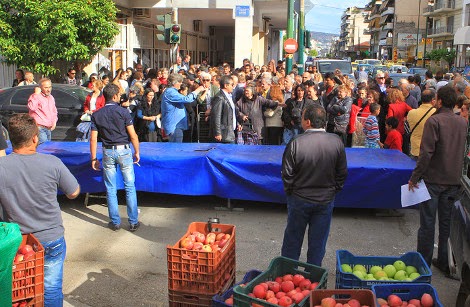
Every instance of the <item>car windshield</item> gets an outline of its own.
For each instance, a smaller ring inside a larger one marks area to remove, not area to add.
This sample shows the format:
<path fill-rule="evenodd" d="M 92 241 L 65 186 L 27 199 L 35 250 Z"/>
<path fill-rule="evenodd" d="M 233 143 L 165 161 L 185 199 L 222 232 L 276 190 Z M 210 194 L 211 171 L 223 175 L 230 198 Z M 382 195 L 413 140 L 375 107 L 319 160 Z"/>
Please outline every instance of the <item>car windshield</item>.
<path fill-rule="evenodd" d="M 85 88 L 75 87 L 61 87 L 60 89 L 69 94 L 76 97 L 81 101 L 85 101 L 86 97 L 91 91 L 91 90 Z"/>
<path fill-rule="evenodd" d="M 365 63 L 372 65 L 380 65 L 382 64 L 380 60 L 370 59 L 364 60 Z"/>
<path fill-rule="evenodd" d="M 334 72 L 337 68 L 338 69 L 344 74 L 350 74 L 352 73 L 351 62 L 347 61 L 319 61 L 318 64 L 319 68 L 319 72 L 323 74 L 330 72 Z"/>

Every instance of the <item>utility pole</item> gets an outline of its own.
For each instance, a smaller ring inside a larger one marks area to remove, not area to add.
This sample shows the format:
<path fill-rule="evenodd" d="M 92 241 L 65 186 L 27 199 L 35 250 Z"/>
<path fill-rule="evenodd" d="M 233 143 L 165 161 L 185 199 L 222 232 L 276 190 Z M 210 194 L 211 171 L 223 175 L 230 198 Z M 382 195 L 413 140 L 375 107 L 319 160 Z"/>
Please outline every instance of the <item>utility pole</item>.
<path fill-rule="evenodd" d="M 416 43 L 415 58 L 415 62 L 416 60 L 415 66 L 417 66 L 418 56 L 419 37 L 420 29 L 420 20 L 421 4 L 421 0 L 419 0 L 418 16 L 417 27 Z M 424 59 L 424 54 L 423 56 L 423 61 Z"/>
<path fill-rule="evenodd" d="M 298 65 L 299 63 L 298 70 L 299 74 L 303 74 L 304 70 L 304 61 L 305 39 L 305 34 L 304 36 L 305 30 L 305 0 L 300 0 L 300 12 L 298 30 L 299 35 L 298 36 L 298 47 L 299 45 L 298 52 Z"/>
<path fill-rule="evenodd" d="M 170 44 L 170 59 L 171 63 L 170 64 L 172 65 L 176 63 L 177 54 L 179 49 L 179 44 L 177 43 L 173 44 Z M 175 8 L 175 6 L 172 10 L 172 23 L 174 24 L 178 24 L 178 8 Z"/>
<path fill-rule="evenodd" d="M 294 38 L 294 6 L 295 0 L 290 0 L 288 1 L 287 20 L 287 38 Z M 293 58 L 293 57 L 286 53 L 286 69 L 287 69 L 286 73 L 288 73 L 292 70 Z"/>

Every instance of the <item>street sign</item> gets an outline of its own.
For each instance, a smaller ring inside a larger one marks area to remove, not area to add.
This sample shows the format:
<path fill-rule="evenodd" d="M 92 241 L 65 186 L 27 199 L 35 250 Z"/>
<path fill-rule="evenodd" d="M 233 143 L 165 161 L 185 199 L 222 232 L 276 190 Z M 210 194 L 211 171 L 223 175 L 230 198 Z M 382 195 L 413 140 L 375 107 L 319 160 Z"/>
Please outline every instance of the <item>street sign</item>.
<path fill-rule="evenodd" d="M 298 44 L 296 40 L 292 38 L 288 38 L 284 43 L 284 49 L 286 53 L 291 54 L 295 53 L 296 52 L 298 48 Z"/>
<path fill-rule="evenodd" d="M 250 6 L 235 5 L 235 17 L 250 17 Z"/>

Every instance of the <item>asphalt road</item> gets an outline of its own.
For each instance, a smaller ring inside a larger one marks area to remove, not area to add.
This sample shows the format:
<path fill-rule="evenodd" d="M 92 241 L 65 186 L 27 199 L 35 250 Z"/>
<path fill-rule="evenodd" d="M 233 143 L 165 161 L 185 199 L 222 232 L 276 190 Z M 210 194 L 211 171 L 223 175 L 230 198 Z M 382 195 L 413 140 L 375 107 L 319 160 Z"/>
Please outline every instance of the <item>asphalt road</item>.
<path fill-rule="evenodd" d="M 138 232 L 132 233 L 127 230 L 126 206 L 121 205 L 120 210 L 125 228 L 115 232 L 107 228 L 108 217 L 105 199 L 92 199 L 88 208 L 83 205 L 84 195 L 72 201 L 61 198 L 67 245 L 64 282 L 65 306 L 111 306 L 115 307 L 148 306 L 168 306 L 168 284 L 166 246 L 176 243 L 185 233 L 189 224 L 195 221 L 205 222 L 211 217 L 219 217 L 222 223 L 236 225 L 236 281 L 241 280 L 247 271 L 254 269 L 265 270 L 273 258 L 279 256 L 286 219 L 286 205 L 240 201 L 232 201 L 233 206 L 244 211 L 221 211 L 213 208 L 226 206 L 226 200 L 213 197 L 188 197 L 147 193 L 138 193 L 142 224 Z M 413 209 L 399 210 L 404 216 L 382 216 L 383 211 L 360 209 L 337 209 L 334 213 L 323 266 L 328 270 L 328 289 L 334 289 L 336 260 L 335 251 L 343 248 L 356 255 L 399 256 L 415 249 L 419 217 L 418 211 Z M 443 306 L 454 306 L 459 282 L 444 277 L 439 271 L 433 269 L 432 284 L 437 290 Z M 306 260 L 306 240 L 300 260 Z"/>

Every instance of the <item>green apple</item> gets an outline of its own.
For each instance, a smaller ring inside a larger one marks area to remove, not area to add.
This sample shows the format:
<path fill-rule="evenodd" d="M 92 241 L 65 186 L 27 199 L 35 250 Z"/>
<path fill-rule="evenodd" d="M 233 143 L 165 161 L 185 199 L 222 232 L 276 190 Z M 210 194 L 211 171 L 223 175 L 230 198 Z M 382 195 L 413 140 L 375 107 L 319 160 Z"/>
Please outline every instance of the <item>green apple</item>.
<path fill-rule="evenodd" d="M 382 277 L 378 280 L 385 281 L 383 280 L 388 280 L 390 279 L 386 277 Z"/>
<path fill-rule="evenodd" d="M 354 271 L 353 270 L 353 274 L 359 278 L 359 279 L 363 279 L 364 277 L 364 273 L 362 271 L 358 270 Z"/>
<path fill-rule="evenodd" d="M 397 271 L 394 265 L 388 264 L 390 265 L 386 265 L 383 270 L 384 271 L 387 273 L 388 278 L 393 278 L 395 275 Z"/>
<path fill-rule="evenodd" d="M 358 264 L 354 266 L 352 270 L 353 272 L 356 271 L 361 271 L 365 274 L 367 274 L 367 268 L 366 270 L 365 266 Z"/>
<path fill-rule="evenodd" d="M 347 273 L 351 273 L 353 272 L 351 266 L 347 264 L 342 264 L 341 267 L 342 271 Z"/>
<path fill-rule="evenodd" d="M 408 277 L 406 274 L 407 273 L 403 270 L 398 270 L 394 276 L 394 279 L 401 281 Z"/>
<path fill-rule="evenodd" d="M 374 274 L 368 274 L 363 278 L 366 280 L 375 280 L 374 276 L 372 275 Z"/>
<path fill-rule="evenodd" d="M 374 278 L 378 280 L 382 280 L 380 279 L 384 277 L 388 278 L 387 275 L 387 273 L 385 271 L 381 270 L 379 271 L 378 271 L 374 274 Z"/>
<path fill-rule="evenodd" d="M 409 276 L 410 275 L 413 273 L 417 273 L 418 272 L 416 268 L 413 266 L 407 266 L 405 270 Z"/>
<path fill-rule="evenodd" d="M 403 261 L 399 260 L 395 261 L 393 265 L 396 269 L 397 271 L 404 270 L 406 269 L 406 265 Z"/>
<path fill-rule="evenodd" d="M 372 266 L 369 271 L 369 273 L 373 275 L 374 274 L 378 271 L 382 270 L 382 267 L 378 266 Z"/>
<path fill-rule="evenodd" d="M 410 279 L 413 280 L 421 276 L 419 273 L 415 272 L 416 273 L 411 273 L 409 276 Z"/>

